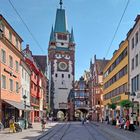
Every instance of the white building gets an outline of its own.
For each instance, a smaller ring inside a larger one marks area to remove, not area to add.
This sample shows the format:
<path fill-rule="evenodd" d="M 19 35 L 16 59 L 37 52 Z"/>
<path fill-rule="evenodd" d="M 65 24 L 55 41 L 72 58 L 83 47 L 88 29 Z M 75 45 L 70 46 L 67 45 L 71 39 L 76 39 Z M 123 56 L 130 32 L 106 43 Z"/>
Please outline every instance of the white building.
<path fill-rule="evenodd" d="M 24 61 L 25 60 L 21 60 L 21 73 L 20 71 L 21 75 L 21 87 L 20 85 L 21 93 L 21 101 L 23 105 L 23 107 L 24 109 L 26 105 L 26 110 L 30 111 L 30 79 L 31 71 L 28 66 Z M 25 100 L 24 97 L 24 96 L 26 96 Z"/>
<path fill-rule="evenodd" d="M 138 116 L 140 116 L 140 111 L 139 113 L 140 107 L 140 15 L 138 15 L 135 20 L 135 23 L 133 27 L 128 33 L 127 36 L 129 43 L 129 84 L 130 90 L 129 88 L 130 94 L 130 100 L 132 101 L 134 98 L 134 118 L 137 119 L 138 119 Z M 133 93 L 135 93 L 135 96 L 132 96 Z"/>

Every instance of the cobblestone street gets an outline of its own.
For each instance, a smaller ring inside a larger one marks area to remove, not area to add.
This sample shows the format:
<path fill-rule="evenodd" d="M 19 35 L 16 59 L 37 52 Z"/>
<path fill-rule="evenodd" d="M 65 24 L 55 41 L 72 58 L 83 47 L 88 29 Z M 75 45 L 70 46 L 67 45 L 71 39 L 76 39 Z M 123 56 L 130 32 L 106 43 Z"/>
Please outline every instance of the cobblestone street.
<path fill-rule="evenodd" d="M 139 127 L 135 132 L 126 131 L 118 128 L 115 128 L 115 126 L 105 124 L 97 123 L 91 123 L 83 125 L 82 126 L 81 122 L 71 122 L 67 123 L 51 123 L 47 124 L 47 129 L 43 132 L 41 131 L 41 127 L 39 123 L 34 124 L 34 128 L 32 129 L 23 130 L 23 132 L 17 133 L 12 134 L 11 132 L 9 135 L 8 129 L 0 133 L 0 139 L 5 140 L 23 140 L 21 139 L 28 140 L 49 140 L 47 139 L 56 140 L 98 140 L 140 140 L 140 131 Z"/>

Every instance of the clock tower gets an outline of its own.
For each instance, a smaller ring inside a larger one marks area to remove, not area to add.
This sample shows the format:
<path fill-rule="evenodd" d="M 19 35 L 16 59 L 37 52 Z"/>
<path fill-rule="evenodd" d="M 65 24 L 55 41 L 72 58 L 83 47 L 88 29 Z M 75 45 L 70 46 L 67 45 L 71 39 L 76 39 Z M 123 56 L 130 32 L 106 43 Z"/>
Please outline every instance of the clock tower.
<path fill-rule="evenodd" d="M 68 108 L 67 103 L 67 99 L 70 91 L 73 87 L 74 82 L 75 70 L 75 44 L 73 32 L 73 30 L 72 28 L 70 33 L 67 28 L 67 24 L 65 12 L 65 9 L 62 8 L 62 0 L 60 0 L 60 7 L 56 12 L 55 26 L 53 27 L 52 28 L 50 36 L 50 38 L 48 50 L 48 60 L 49 82 L 50 104 L 51 109 L 53 112 L 55 117 L 59 110 L 61 110 L 65 113 L 66 113 Z"/>

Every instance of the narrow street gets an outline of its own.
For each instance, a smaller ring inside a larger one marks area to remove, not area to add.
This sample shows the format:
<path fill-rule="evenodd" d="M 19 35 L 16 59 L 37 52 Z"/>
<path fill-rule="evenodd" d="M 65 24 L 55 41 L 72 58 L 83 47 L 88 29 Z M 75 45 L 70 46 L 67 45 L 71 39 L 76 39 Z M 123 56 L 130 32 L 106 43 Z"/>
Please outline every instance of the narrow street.
<path fill-rule="evenodd" d="M 65 124 L 65 126 L 59 126 L 61 124 L 58 124 L 58 128 L 58 132 L 55 130 L 48 134 L 49 133 L 44 134 L 43 136 L 38 138 L 38 140 L 133 140 L 140 140 L 140 134 L 137 134 L 140 132 L 137 132 L 138 130 L 136 132 L 132 132 L 126 131 L 118 128 L 114 128 L 116 127 L 114 126 L 98 123 L 91 123 L 82 125 L 81 122 L 70 122 L 68 127 L 68 124 Z M 61 127 L 61 132 L 60 130 Z"/>
<path fill-rule="evenodd" d="M 134 132 L 127 131 L 117 128 L 115 128 L 115 126 L 105 124 L 97 123 L 91 123 L 82 125 L 81 122 L 69 122 L 67 123 L 55 123 L 47 124 L 47 127 L 45 131 L 43 133 L 41 130 L 40 124 L 34 124 L 34 128 L 32 129 L 23 130 L 23 132 L 17 133 L 8 133 L 8 130 L 3 131 L 5 132 L 0 132 L 0 139 L 5 140 L 23 140 L 21 139 L 28 140 L 140 140 L 140 129 L 138 129 Z"/>

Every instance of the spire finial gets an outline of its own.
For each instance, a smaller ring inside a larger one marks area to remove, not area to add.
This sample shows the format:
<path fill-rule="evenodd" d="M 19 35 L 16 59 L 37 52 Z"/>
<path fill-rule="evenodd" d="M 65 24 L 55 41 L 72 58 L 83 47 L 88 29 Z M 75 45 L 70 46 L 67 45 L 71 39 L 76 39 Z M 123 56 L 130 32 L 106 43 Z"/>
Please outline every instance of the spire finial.
<path fill-rule="evenodd" d="M 63 2 L 61 1 L 63 0 L 60 0 L 60 4 L 59 2 L 60 6 L 60 9 L 62 9 Z"/>

